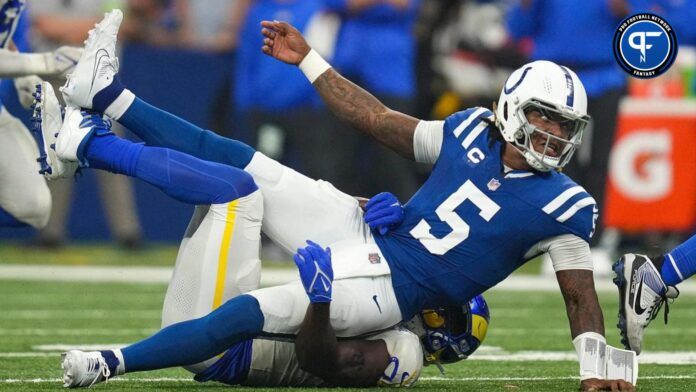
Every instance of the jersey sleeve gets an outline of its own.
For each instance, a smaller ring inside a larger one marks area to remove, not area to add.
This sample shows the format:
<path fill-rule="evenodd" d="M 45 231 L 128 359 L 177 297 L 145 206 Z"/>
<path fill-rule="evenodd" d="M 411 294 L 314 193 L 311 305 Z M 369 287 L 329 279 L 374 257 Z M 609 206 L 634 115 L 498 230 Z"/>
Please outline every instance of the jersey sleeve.
<path fill-rule="evenodd" d="M 579 185 L 572 184 L 563 188 L 563 190 L 542 207 L 543 212 L 555 219 L 562 229 L 562 233 L 573 234 L 583 239 L 584 241 L 589 242 L 594 233 L 596 221 L 599 213 L 596 202 L 592 196 L 591 196 Z"/>
<path fill-rule="evenodd" d="M 376 335 L 369 339 L 382 339 L 386 344 L 390 357 L 390 361 L 384 373 L 378 383 L 379 386 L 398 387 L 407 387 L 413 385 L 417 380 L 423 367 L 423 354 L 419 338 L 413 333 L 400 327 Z"/>
<path fill-rule="evenodd" d="M 416 162 L 434 164 L 439 156 L 442 147 L 444 128 L 444 121 L 420 121 L 417 126 L 414 135 L 414 154 Z"/>
<path fill-rule="evenodd" d="M 552 262 L 555 272 L 566 270 L 576 269 L 593 270 L 593 263 L 591 251 L 588 242 L 577 236 L 572 234 L 566 234 L 544 240 L 535 245 L 534 249 L 536 254 L 548 252 Z"/>

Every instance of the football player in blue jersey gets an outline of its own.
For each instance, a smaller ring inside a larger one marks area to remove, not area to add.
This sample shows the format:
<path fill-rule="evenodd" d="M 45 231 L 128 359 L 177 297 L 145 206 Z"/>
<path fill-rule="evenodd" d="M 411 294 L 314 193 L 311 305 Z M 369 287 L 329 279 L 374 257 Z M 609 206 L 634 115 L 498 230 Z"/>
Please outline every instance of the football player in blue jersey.
<path fill-rule="evenodd" d="M 0 100 L 0 227 L 22 227 L 31 226 L 37 228 L 43 227 L 48 221 L 51 209 L 51 196 L 45 181 L 37 172 L 38 165 L 36 159 L 38 152 L 35 141 L 23 123 L 9 113 Z M 12 38 L 17 30 L 23 33 L 27 26 L 18 22 L 26 4 L 24 0 L 0 0 L 0 78 L 14 78 L 20 101 L 27 109 L 31 104 L 35 85 L 41 82 L 40 77 L 61 77 L 75 65 L 80 54 L 80 48 L 62 47 L 53 52 L 43 53 L 20 53 L 14 50 Z"/>
<path fill-rule="evenodd" d="M 473 353 L 484 339 L 490 318 L 483 296 L 477 296 L 464 306 L 443 307 L 422 312 L 407 323 L 352 339 L 338 341 L 330 321 L 344 316 L 350 309 L 343 300 L 337 300 L 337 314 L 332 310 L 333 288 L 344 286 L 337 272 L 335 281 L 333 265 L 378 261 L 375 256 L 338 245 L 332 250 L 308 241 L 308 246 L 298 249 L 294 258 L 302 281 L 265 290 L 264 298 L 288 305 L 283 297 L 302 289 L 309 302 L 308 308 L 283 316 L 302 320 L 294 343 L 287 337 L 266 336 L 238 341 L 224 338 L 241 323 L 260 320 L 244 317 L 245 306 L 254 305 L 252 297 L 258 294 L 260 263 L 258 256 L 260 233 L 264 205 L 261 193 L 248 173 L 235 167 L 206 161 L 169 149 L 142 145 L 118 138 L 110 130 L 110 121 L 69 106 L 63 122 L 37 121 L 35 127 L 41 134 L 60 130 L 55 147 L 59 159 L 81 163 L 82 167 L 106 170 L 142 179 L 178 200 L 197 206 L 182 242 L 164 304 L 162 325 L 166 328 L 146 340 L 121 349 L 86 352 L 74 349 L 65 354 L 62 363 L 65 387 L 85 387 L 128 372 L 180 365 L 195 373 L 198 381 L 217 381 L 232 385 L 269 386 L 410 386 L 417 380 L 424 363 L 445 364 L 460 361 Z M 384 233 L 401 221 L 403 208 L 392 194 L 380 194 L 365 203 L 365 221 L 382 225 L 378 230 Z M 61 112 L 50 84 L 45 82 L 37 88 L 34 118 L 41 118 L 45 112 Z M 212 356 L 197 363 L 191 360 L 190 352 L 209 352 Z"/>
<path fill-rule="evenodd" d="M 589 340 L 605 345 L 603 317 L 594 287 L 591 255 L 588 242 L 593 233 L 597 212 L 595 200 L 560 171 L 566 165 L 581 142 L 583 131 L 589 122 L 585 89 L 575 73 L 566 67 L 547 61 L 534 61 L 513 72 L 504 85 L 498 103 L 492 109 L 474 108 L 453 114 L 444 121 L 421 121 L 406 114 L 391 110 L 365 91 L 341 76 L 309 46 L 297 30 L 285 22 L 267 21 L 262 23 L 263 52 L 279 60 L 299 67 L 335 115 L 408 159 L 434 164 L 431 176 L 406 205 L 403 223 L 385 236 L 373 231 L 374 238 L 390 266 L 393 285 L 403 315 L 434 302 L 461 302 L 497 284 L 523 263 L 545 252 L 550 254 L 565 301 L 574 345 L 579 353 L 582 389 L 606 389 L 616 387 L 616 382 L 605 379 L 601 366 L 586 366 L 591 356 L 582 349 Z M 620 387 L 631 388 L 630 384 L 619 382 Z"/>
<path fill-rule="evenodd" d="M 508 276 L 514 269 L 543 252 L 550 252 L 566 304 L 574 344 L 579 353 L 582 389 L 633 389 L 629 382 L 605 379 L 606 357 L 594 355 L 593 347 L 606 347 L 602 314 L 594 288 L 589 244 L 595 216 L 592 198 L 565 176 L 553 169 L 562 168 L 576 148 L 587 120 L 584 88 L 572 71 L 549 62 L 535 62 L 513 73 L 502 92 L 496 115 L 482 107 L 455 114 L 444 122 L 423 122 L 388 109 L 370 95 L 336 74 L 306 43 L 299 32 L 283 22 L 265 22 L 265 52 L 290 63 L 299 64 L 335 113 L 407 156 L 436 163 L 429 180 L 405 207 L 403 223 L 387 232 L 365 225 L 358 201 L 324 182 L 311 180 L 239 142 L 213 134 L 145 103 L 119 82 L 115 48 L 116 35 L 122 16 L 117 10 L 105 17 L 104 27 L 92 32 L 79 62 L 62 91 L 68 104 L 102 113 L 126 126 L 149 145 L 171 148 L 205 160 L 236 167 L 250 174 L 262 193 L 264 206 L 263 230 L 272 240 L 290 250 L 302 248 L 308 238 L 344 254 L 349 262 L 334 260 L 333 300 L 330 322 L 337 336 L 352 337 L 398 324 L 426 309 L 440 305 L 460 306 Z M 224 330 L 215 330 L 210 337 L 229 346 L 260 334 L 295 334 L 299 330 L 308 302 L 302 284 L 295 284 L 258 290 L 230 299 L 211 314 L 235 313 Z M 136 370 L 177 365 L 173 358 L 195 364 L 218 354 L 204 341 L 183 350 L 173 346 L 156 358 L 125 358 Z M 55 147 L 61 159 L 89 164 L 83 154 L 87 147 L 104 136 L 97 132 L 63 130 L 79 128 L 74 124 L 63 127 Z M 186 329 L 188 321 L 172 325 Z"/>

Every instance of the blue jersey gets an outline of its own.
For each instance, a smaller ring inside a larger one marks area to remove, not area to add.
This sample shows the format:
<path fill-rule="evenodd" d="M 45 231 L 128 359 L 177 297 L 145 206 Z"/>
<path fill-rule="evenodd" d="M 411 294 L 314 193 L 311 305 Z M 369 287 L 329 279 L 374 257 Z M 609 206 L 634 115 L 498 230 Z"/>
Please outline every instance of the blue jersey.
<path fill-rule="evenodd" d="M 442 305 L 460 305 L 498 283 L 535 255 L 528 254 L 531 248 L 540 241 L 564 234 L 573 234 L 588 241 L 592 235 L 596 213 L 595 201 L 583 189 L 563 174 L 553 171 L 548 173 L 517 171 L 505 172 L 502 157 L 503 141 L 493 137 L 494 127 L 484 120 L 493 118 L 492 112 L 483 108 L 474 108 L 451 115 L 445 122 L 443 139 L 440 154 L 427 181 L 405 206 L 404 222 L 397 228 L 383 237 L 374 230 L 373 234 L 392 271 L 392 281 L 403 317 L 408 319 L 421 309 Z"/>

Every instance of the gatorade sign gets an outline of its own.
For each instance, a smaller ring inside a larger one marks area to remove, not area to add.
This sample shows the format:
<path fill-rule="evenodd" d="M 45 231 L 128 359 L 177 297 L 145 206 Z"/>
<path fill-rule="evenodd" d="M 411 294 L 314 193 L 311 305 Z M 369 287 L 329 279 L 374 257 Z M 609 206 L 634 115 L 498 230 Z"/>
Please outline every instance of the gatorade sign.
<path fill-rule="evenodd" d="M 696 103 L 678 100 L 642 100 L 626 98 L 621 105 L 617 135 L 610 158 L 608 189 L 604 217 L 607 226 L 630 231 L 659 230 L 670 231 L 690 231 L 696 224 Z"/>

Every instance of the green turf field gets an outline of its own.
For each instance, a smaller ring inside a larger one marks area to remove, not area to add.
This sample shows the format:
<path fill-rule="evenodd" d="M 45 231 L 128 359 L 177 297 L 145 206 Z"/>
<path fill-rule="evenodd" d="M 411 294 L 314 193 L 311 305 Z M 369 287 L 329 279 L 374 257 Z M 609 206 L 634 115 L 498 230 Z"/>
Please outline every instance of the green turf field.
<path fill-rule="evenodd" d="M 147 336 L 158 328 L 161 305 L 166 287 L 161 284 L 146 284 L 43 282 L 0 280 L 0 390 L 61 390 L 59 356 L 65 346 L 92 344 L 125 344 Z M 426 369 L 417 385 L 419 389 L 469 391 L 542 391 L 577 390 L 577 364 L 572 359 L 572 347 L 560 293 L 493 291 L 486 295 L 492 314 L 491 326 L 484 347 L 478 352 L 488 360 L 471 359 L 448 367 L 444 376 L 434 368 Z M 666 364 L 642 364 L 640 370 L 639 391 L 696 391 L 696 351 L 696 337 L 696 295 L 683 295 L 672 307 L 668 326 L 662 325 L 661 316 L 652 325 L 646 340 L 647 351 Z M 193 389 L 228 388 L 220 384 L 199 384 L 191 381 L 188 372 L 176 369 L 148 373 L 134 374 L 94 387 L 100 390 L 152 390 L 167 391 Z M 616 329 L 616 298 L 613 292 L 604 292 L 599 295 L 605 310 L 607 333 L 610 344 L 618 345 L 618 333 Z M 677 365 L 672 362 L 686 357 L 688 364 Z M 548 361 L 557 354 L 565 354 L 564 359 Z M 5 259 L 1 263 L 18 261 Z"/>

